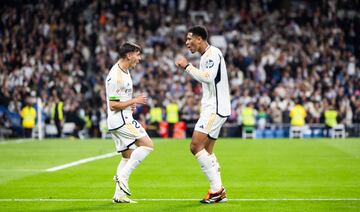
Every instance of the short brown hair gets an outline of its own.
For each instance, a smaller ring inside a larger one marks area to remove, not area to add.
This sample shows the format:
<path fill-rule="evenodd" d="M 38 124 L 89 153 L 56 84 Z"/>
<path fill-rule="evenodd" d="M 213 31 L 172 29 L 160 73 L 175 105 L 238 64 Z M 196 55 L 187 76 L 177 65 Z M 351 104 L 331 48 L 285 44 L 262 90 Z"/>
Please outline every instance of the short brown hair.
<path fill-rule="evenodd" d="M 125 58 L 128 53 L 133 52 L 139 52 L 141 53 L 142 51 L 141 47 L 138 45 L 134 43 L 130 42 L 125 42 L 127 43 L 122 44 L 119 51 L 119 55 L 121 58 Z"/>

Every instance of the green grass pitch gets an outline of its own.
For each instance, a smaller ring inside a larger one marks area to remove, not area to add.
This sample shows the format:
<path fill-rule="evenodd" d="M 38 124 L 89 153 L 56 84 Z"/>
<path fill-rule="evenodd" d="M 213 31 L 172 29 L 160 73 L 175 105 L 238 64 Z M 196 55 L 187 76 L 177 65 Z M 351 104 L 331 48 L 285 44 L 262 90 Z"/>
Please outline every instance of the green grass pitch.
<path fill-rule="evenodd" d="M 333 140 L 325 139 L 291 140 L 286 139 L 278 140 L 248 140 L 221 138 L 214 148 L 221 165 L 223 183 L 227 190 L 229 201 L 224 203 L 205 205 L 198 202 L 206 193 L 209 185 L 197 162 L 188 149 L 190 140 L 168 140 L 154 139 L 155 149 L 133 173 L 129 182 L 133 199 L 138 199 L 138 204 L 115 204 L 111 202 L 114 189 L 113 177 L 120 158 L 117 156 L 90 162 L 53 172 L 47 172 L 46 169 L 71 162 L 112 152 L 114 148 L 112 140 L 94 140 L 49 139 L 43 141 L 25 142 L 13 140 L 0 142 L 0 211 L 143 211 L 360 211 L 360 139 Z"/>

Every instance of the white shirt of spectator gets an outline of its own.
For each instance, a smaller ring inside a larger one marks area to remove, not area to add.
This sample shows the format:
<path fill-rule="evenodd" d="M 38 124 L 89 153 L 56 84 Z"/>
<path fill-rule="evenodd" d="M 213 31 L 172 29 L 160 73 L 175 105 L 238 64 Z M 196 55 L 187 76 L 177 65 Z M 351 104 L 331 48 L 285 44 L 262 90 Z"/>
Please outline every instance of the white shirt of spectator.
<path fill-rule="evenodd" d="M 117 62 L 111 69 L 107 77 L 105 82 L 106 86 L 107 110 L 108 115 L 107 119 L 108 129 L 113 130 L 117 129 L 121 127 L 125 124 L 125 119 L 133 120 L 132 115 L 131 107 L 128 107 L 123 110 L 118 111 L 114 111 L 110 110 L 109 103 L 110 100 L 115 101 L 120 101 L 124 102 L 132 99 L 133 89 L 133 84 L 129 70 L 126 74 L 119 67 Z"/>

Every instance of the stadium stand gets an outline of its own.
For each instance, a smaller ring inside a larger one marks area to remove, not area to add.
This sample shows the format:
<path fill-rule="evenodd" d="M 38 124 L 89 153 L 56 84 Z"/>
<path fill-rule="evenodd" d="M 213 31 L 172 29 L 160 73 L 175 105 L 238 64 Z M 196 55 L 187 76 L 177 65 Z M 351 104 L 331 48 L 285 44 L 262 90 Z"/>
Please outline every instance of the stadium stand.
<path fill-rule="evenodd" d="M 128 40 L 138 42 L 143 48 L 144 55 L 141 65 L 131 72 L 135 91 L 145 91 L 149 98 L 149 106 L 138 107 L 135 116 L 145 125 L 150 123 L 149 109 L 157 102 L 164 109 L 174 98 L 179 107 L 180 119 L 190 127 L 196 122 L 201 94 L 200 85 L 176 68 L 173 61 L 178 54 L 190 54 L 183 44 L 187 26 L 202 24 L 209 28 L 210 40 L 213 44 L 222 48 L 228 68 L 232 100 L 232 114 L 228 120 L 226 136 L 241 136 L 241 130 L 237 127 L 242 124 L 241 110 L 248 103 L 254 103 L 255 115 L 263 107 L 262 132 L 255 134 L 264 137 L 284 137 L 289 135 L 289 113 L 296 99 L 301 99 L 307 112 L 306 123 L 313 130 L 311 137 L 322 136 L 317 129 L 324 124 L 324 112 L 330 105 L 334 105 L 338 115 L 338 123 L 343 125 L 347 136 L 360 136 L 360 13 L 360 2 L 355 0 L 343 1 L 288 1 L 282 0 L 264 1 L 208 0 L 125 1 L 118 0 L 104 1 L 68 0 L 60 1 L 25 1 L 2 1 L 0 27 L 0 106 L 1 136 L 22 136 L 21 122 L 19 114 L 27 97 L 39 97 L 43 100 L 44 123 L 50 124 L 51 104 L 57 96 L 64 102 L 64 123 L 74 123 L 77 132 L 63 132 L 76 136 L 86 128 L 90 137 L 106 137 L 99 123 L 106 118 L 105 92 L 104 79 L 110 67 L 118 58 L 118 46 Z M 196 65 L 199 55 L 194 55 L 191 62 Z"/>

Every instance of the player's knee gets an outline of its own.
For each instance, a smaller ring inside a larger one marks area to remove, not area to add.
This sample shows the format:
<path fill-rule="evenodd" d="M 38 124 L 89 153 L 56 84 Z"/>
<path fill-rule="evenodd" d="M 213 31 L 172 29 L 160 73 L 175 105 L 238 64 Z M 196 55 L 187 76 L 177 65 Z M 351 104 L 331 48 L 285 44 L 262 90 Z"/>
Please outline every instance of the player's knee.
<path fill-rule="evenodd" d="M 129 150 L 126 150 L 122 152 L 121 153 L 123 158 L 128 158 L 126 159 L 130 158 L 130 156 L 133 151 L 132 149 L 127 149 Z"/>
<path fill-rule="evenodd" d="M 152 141 L 149 137 L 148 139 L 141 139 L 136 142 L 136 145 L 139 146 L 143 146 L 153 150 L 154 148 L 154 146 Z"/>
<path fill-rule="evenodd" d="M 149 153 L 150 153 L 155 149 L 153 147 L 145 146 L 141 146 L 139 147 L 145 150 Z"/>
<path fill-rule="evenodd" d="M 195 155 L 204 148 L 204 147 L 196 143 L 192 142 L 190 144 L 190 151 L 191 151 L 193 155 Z"/>
<path fill-rule="evenodd" d="M 152 142 L 148 142 L 142 145 L 141 146 L 145 147 L 150 150 L 153 151 L 154 150 L 154 146 Z"/>
<path fill-rule="evenodd" d="M 145 147 L 149 147 L 147 148 L 151 149 L 152 152 L 154 150 L 154 146 L 152 142 L 149 142 L 147 146 Z"/>
<path fill-rule="evenodd" d="M 148 144 L 147 147 L 152 148 L 150 149 L 154 150 L 154 145 L 151 139 L 149 139 L 147 143 Z"/>

